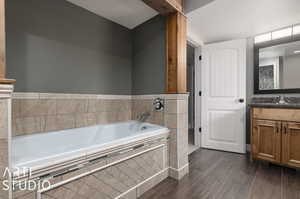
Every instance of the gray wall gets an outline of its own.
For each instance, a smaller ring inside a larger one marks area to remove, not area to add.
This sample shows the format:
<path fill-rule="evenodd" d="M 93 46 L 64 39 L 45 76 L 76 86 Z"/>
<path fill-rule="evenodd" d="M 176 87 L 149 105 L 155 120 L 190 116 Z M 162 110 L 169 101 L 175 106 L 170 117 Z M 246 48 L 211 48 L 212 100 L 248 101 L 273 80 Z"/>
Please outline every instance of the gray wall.
<path fill-rule="evenodd" d="M 15 91 L 24 92 L 56 92 L 79 93 L 122 94 L 131 94 L 132 41 L 131 31 L 119 25 L 102 18 L 63 0 L 7 0 L 7 63 L 8 77 L 16 79 Z M 157 44 L 160 40 L 151 41 Z M 154 44 L 153 48 L 152 51 L 156 51 Z"/>
<path fill-rule="evenodd" d="M 166 52 L 165 45 L 166 35 L 166 27 L 165 25 L 166 21 L 165 17 L 161 16 L 157 16 L 137 27 L 133 31 L 133 57 L 132 80 L 132 94 L 159 94 L 164 93 L 165 89 L 165 60 Z"/>

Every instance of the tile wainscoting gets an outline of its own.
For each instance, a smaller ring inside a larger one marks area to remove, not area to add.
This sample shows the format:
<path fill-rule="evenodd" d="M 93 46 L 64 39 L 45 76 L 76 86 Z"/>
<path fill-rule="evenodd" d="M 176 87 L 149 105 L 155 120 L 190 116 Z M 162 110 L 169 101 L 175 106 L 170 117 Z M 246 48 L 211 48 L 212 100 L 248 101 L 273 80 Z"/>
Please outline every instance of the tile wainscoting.
<path fill-rule="evenodd" d="M 14 93 L 12 103 L 12 122 L 13 136 L 61 130 L 101 124 L 113 123 L 118 122 L 127 121 L 131 119 L 131 96 L 98 95 L 63 94 L 37 93 Z"/>

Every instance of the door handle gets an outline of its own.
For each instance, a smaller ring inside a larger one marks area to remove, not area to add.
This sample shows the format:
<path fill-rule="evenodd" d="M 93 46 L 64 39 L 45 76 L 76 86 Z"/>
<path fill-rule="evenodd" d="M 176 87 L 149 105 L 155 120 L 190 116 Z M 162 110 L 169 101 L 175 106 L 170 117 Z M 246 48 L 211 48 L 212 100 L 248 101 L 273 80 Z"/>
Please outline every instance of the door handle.
<path fill-rule="evenodd" d="M 241 97 L 238 101 L 240 102 L 238 103 L 244 103 L 245 100 L 242 98 Z"/>

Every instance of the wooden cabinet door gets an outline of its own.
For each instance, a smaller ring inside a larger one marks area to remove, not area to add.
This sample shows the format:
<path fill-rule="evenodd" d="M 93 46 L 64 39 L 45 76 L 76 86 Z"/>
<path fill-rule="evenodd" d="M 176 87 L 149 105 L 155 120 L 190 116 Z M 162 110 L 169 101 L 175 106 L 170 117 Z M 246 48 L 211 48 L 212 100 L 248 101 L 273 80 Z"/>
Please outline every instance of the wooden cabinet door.
<path fill-rule="evenodd" d="M 300 123 L 290 122 L 285 122 L 283 123 L 282 136 L 282 163 L 289 166 L 296 167 L 300 167 Z"/>
<path fill-rule="evenodd" d="M 252 155 L 254 159 L 260 159 L 270 161 L 276 163 L 280 163 L 281 161 L 281 122 L 265 120 L 258 120 L 254 119 L 253 121 L 252 130 Z"/>

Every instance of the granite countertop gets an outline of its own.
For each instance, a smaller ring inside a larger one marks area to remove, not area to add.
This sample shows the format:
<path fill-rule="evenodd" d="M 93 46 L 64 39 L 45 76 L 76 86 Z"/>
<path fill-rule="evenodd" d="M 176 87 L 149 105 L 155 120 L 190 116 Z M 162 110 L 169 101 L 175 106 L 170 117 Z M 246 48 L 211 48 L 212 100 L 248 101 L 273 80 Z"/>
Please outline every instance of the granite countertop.
<path fill-rule="evenodd" d="M 300 109 L 300 98 L 298 97 L 286 97 L 284 98 L 287 103 L 282 104 L 278 103 L 278 98 L 274 97 L 255 97 L 254 99 L 253 97 L 251 103 L 248 104 L 249 107 L 254 107 L 271 108 L 287 108 Z"/>
<path fill-rule="evenodd" d="M 300 109 L 300 104 L 296 103 L 298 104 L 290 103 L 284 104 L 268 103 L 257 103 L 253 102 L 249 104 L 248 105 L 248 106 L 253 107 L 269 108 L 287 108 Z"/>

